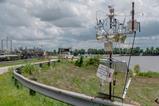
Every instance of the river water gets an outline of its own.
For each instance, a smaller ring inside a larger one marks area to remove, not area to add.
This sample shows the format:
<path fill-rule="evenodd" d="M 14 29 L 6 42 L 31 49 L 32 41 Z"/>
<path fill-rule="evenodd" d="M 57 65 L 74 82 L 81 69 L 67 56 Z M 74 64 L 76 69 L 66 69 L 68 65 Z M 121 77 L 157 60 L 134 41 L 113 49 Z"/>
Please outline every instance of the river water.
<path fill-rule="evenodd" d="M 159 72 L 159 56 L 132 56 L 130 64 L 130 68 L 133 68 L 135 66 L 133 65 L 139 64 L 140 66 L 141 71 L 152 71 Z M 124 61 L 128 62 L 129 56 L 115 56 L 112 58 L 114 58 L 118 60 L 123 60 L 121 61 L 126 60 Z"/>

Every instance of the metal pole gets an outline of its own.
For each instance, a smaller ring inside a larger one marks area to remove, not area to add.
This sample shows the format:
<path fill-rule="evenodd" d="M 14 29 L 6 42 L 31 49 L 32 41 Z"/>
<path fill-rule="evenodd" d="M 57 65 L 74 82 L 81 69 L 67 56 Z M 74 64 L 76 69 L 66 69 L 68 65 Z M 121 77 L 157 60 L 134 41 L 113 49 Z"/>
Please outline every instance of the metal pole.
<path fill-rule="evenodd" d="M 109 85 L 109 98 L 111 101 L 112 93 L 112 82 L 110 82 Z M 112 68 L 112 51 L 109 51 L 109 58 L 110 62 L 109 67 Z M 112 27 L 112 20 L 113 16 L 111 14 L 109 18 L 110 18 L 110 30 Z"/>
<path fill-rule="evenodd" d="M 134 31 L 134 17 L 135 13 L 134 6 L 134 2 L 132 2 L 132 29 L 133 35 L 134 33 L 132 45 L 129 58 L 128 63 L 126 75 L 124 87 L 123 94 L 124 95 L 124 91 L 126 91 L 126 87 L 128 80 L 129 70 L 130 72 L 129 68 L 130 66 L 130 62 L 133 50 L 136 36 L 136 31 Z M 123 96 L 123 97 L 124 97 L 125 96 Z"/>
<path fill-rule="evenodd" d="M 132 2 L 132 32 L 134 32 L 134 17 L 135 13 L 134 6 L 134 2 Z"/>
<path fill-rule="evenodd" d="M 112 82 L 110 82 L 109 85 L 109 98 L 111 101 L 112 93 Z M 112 51 L 109 52 L 109 56 L 110 64 L 109 63 L 110 67 L 111 69 L 112 67 Z"/>

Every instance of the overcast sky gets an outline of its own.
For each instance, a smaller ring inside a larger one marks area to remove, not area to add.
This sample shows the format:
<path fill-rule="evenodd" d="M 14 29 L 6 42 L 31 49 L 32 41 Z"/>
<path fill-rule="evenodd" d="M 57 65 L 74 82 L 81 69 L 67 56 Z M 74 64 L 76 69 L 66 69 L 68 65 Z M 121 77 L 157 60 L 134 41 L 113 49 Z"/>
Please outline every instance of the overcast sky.
<path fill-rule="evenodd" d="M 33 47 L 33 46 L 46 48 L 47 49 L 51 49 L 61 47 L 84 48 L 103 48 L 103 44 L 96 41 L 95 34 L 96 15 L 96 11 L 107 11 L 107 6 L 112 5 L 116 9 L 118 14 L 129 14 L 131 9 L 131 1 L 135 1 L 137 12 L 136 17 L 141 23 L 141 28 L 142 32 L 137 34 L 136 46 L 146 47 L 155 46 L 159 45 L 159 0 L 0 0 L 0 39 L 4 39 L 7 37 L 14 40 L 13 43 L 14 47 L 18 47 L 22 46 Z M 140 14 L 144 14 L 143 16 Z"/>

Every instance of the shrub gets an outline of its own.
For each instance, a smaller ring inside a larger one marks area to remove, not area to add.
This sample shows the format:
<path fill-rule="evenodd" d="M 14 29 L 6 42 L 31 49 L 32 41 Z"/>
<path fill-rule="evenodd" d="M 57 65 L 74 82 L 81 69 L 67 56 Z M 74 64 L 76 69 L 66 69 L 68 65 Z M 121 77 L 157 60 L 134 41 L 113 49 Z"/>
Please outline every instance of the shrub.
<path fill-rule="evenodd" d="M 130 77 L 135 76 L 133 71 L 131 70 L 133 69 L 129 69 L 129 73 Z"/>
<path fill-rule="evenodd" d="M 29 63 L 27 64 L 22 68 L 22 72 L 27 74 L 32 75 L 33 70 L 34 71 L 37 71 L 37 68 L 33 65 Z"/>
<path fill-rule="evenodd" d="M 140 66 L 138 64 L 134 66 L 133 72 L 136 76 L 137 75 L 140 73 Z"/>
<path fill-rule="evenodd" d="M 80 59 L 76 60 L 75 65 L 79 67 L 81 67 L 83 64 L 83 56 L 81 56 Z"/>
<path fill-rule="evenodd" d="M 86 62 L 86 66 L 91 65 L 97 65 L 98 66 L 100 61 L 98 56 L 95 57 L 91 58 L 89 58 Z"/>

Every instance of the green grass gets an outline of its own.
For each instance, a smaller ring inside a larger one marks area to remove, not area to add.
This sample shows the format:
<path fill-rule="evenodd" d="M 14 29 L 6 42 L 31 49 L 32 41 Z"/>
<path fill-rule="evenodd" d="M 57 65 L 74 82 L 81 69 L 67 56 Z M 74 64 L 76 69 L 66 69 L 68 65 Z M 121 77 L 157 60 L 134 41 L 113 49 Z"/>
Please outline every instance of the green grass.
<path fill-rule="evenodd" d="M 99 84 L 99 80 L 96 76 L 96 74 L 97 66 L 90 65 L 88 66 L 79 67 L 70 62 L 62 62 L 58 63 L 55 63 L 57 64 L 53 67 L 48 68 L 48 70 L 44 70 L 44 72 L 42 68 L 40 71 L 33 73 L 33 75 L 28 77 L 31 77 L 29 78 L 35 77 L 38 81 L 38 82 L 57 87 L 63 89 L 77 92 L 86 94 L 92 96 L 97 96 L 99 91 L 100 91 Z M 137 104 L 141 104 L 143 106 L 151 106 L 156 105 L 154 101 L 155 99 L 159 94 L 159 78 L 155 77 L 150 78 L 146 77 L 139 76 L 135 77 L 134 77 L 130 86 L 127 97 L 125 101 L 127 103 Z M 120 96 L 121 96 L 124 83 L 124 75 L 120 73 L 119 72 L 116 76 L 117 81 L 115 89 L 115 95 Z M 104 88 L 104 92 L 107 93 L 108 93 L 108 83 L 106 83 Z"/>
<path fill-rule="evenodd" d="M 32 75 L 28 76 L 28 78 L 35 78 L 39 81 L 38 82 L 53 86 L 63 89 L 68 90 L 85 94 L 92 96 L 97 96 L 100 89 L 99 84 L 100 86 L 100 82 L 96 75 L 97 66 L 91 65 L 88 66 L 88 65 L 81 67 L 75 66 L 74 63 L 70 62 L 59 62 L 61 63 L 56 63 L 56 65 L 49 68 L 47 68 L 47 70 L 43 70 L 43 68 L 40 70 L 35 72 L 34 71 Z M 122 92 L 123 84 L 124 86 L 124 80 L 120 78 L 125 76 L 122 75 L 124 74 L 118 73 L 116 77 L 117 80 L 118 78 L 117 85 L 115 88 L 115 92 L 116 96 L 121 96 Z M 103 88 L 104 89 L 104 93 L 107 93 L 108 95 L 108 84 L 107 82 Z M 46 65 L 45 68 L 46 69 Z"/>
<path fill-rule="evenodd" d="M 133 79 L 129 88 L 127 100 L 130 100 L 131 99 L 138 102 L 139 103 L 143 106 L 156 106 L 158 105 L 154 102 L 155 100 L 159 95 L 159 78 L 151 78 L 138 76 L 134 78 Z"/>
<path fill-rule="evenodd" d="M 25 88 L 26 87 L 21 87 L 18 89 L 15 87 L 14 82 L 12 78 L 12 74 L 10 73 L 6 73 L 2 75 L 0 75 L 0 106 L 68 106 L 68 105 L 63 103 L 49 98 L 44 96 L 37 93 L 36 94 L 35 96 L 30 96 L 29 93 L 29 89 Z"/>
<path fill-rule="evenodd" d="M 136 64 L 133 69 L 133 70 L 130 71 L 137 76 L 139 76 L 151 78 L 159 78 L 159 73 L 157 72 L 148 71 L 146 72 L 143 71 L 143 73 L 140 69 L 140 66 L 137 64 Z"/>
<path fill-rule="evenodd" d="M 100 91 L 99 83 L 99 79 L 96 76 L 97 66 L 93 65 L 84 65 L 81 67 L 76 66 L 75 67 L 74 62 L 70 62 L 62 61 L 60 62 L 59 62 L 54 65 L 52 64 L 50 68 L 46 65 L 45 65 L 37 71 L 32 71 L 34 72 L 30 75 L 25 73 L 22 73 L 29 78 L 36 78 L 38 82 L 57 87 L 63 89 L 77 92 L 82 93 L 93 96 L 97 96 L 98 91 Z M 24 87 L 17 89 L 14 84 L 14 82 L 11 77 L 11 73 L 6 73 L 2 75 L 0 75 L 0 106 L 68 106 L 65 104 L 41 95 L 37 93 L 36 92 L 36 96 L 31 96 L 29 95 L 29 91 L 28 89 Z M 150 78 L 146 76 L 137 76 L 135 77 L 134 77 L 128 90 L 128 93 L 125 102 L 128 103 L 137 104 L 141 104 L 141 106 L 153 106 L 157 105 L 154 101 L 157 96 L 159 96 L 159 77 L 155 77 L 153 76 Z M 121 96 L 123 84 L 124 84 L 124 75 L 120 73 L 119 72 L 116 76 L 117 82 L 116 81 L 115 93 L 116 95 Z M 104 92 L 108 94 L 108 83 L 106 83 L 104 88 Z"/>
<path fill-rule="evenodd" d="M 10 66 L 22 64 L 30 63 L 31 61 L 31 63 L 34 62 L 44 61 L 48 59 L 37 58 L 33 58 L 35 59 L 28 59 L 20 60 L 12 61 L 0 62 L 0 67 Z"/>
<path fill-rule="evenodd" d="M 85 68 L 80 68 L 71 63 L 67 62 L 69 63 L 56 63 L 56 66 L 51 68 L 47 68 L 48 67 L 46 66 L 43 67 L 46 69 L 46 67 L 48 70 L 41 69 L 40 73 L 38 72 L 33 73 L 33 75 L 29 77 L 34 77 L 38 79 L 39 82 L 54 86 L 61 88 L 63 88 L 67 90 L 72 90 L 78 92 L 87 94 L 91 93 L 92 94 L 96 94 L 96 92 L 90 90 L 93 86 L 93 89 L 98 89 L 98 81 L 95 75 L 95 71 L 91 71 L 90 73 L 90 69 L 92 70 L 95 68 L 93 67 L 89 67 L 87 71 Z M 86 86 L 83 84 L 87 83 L 88 85 Z M 85 89 L 83 89 L 81 88 L 85 87 Z M 70 70 L 70 69 L 74 69 L 75 70 Z M 86 83 L 81 83 L 84 82 Z M 90 80 L 91 78 L 91 82 Z M 80 90 L 82 89 L 82 91 Z M 91 92 L 88 92 L 89 91 Z"/>
<path fill-rule="evenodd" d="M 156 77 L 157 78 L 158 77 L 159 79 L 159 73 L 157 72 L 153 72 L 150 71 L 146 72 L 139 72 L 138 75 L 139 76 L 152 78 Z"/>

